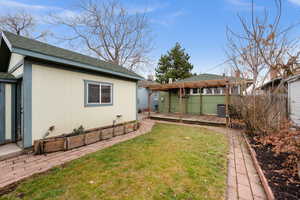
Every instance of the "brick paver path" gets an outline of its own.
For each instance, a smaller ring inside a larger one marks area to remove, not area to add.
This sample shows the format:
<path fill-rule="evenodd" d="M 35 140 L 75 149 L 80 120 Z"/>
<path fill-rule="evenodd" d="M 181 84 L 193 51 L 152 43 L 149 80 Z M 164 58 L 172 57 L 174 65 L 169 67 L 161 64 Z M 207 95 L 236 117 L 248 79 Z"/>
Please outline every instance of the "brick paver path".
<path fill-rule="evenodd" d="M 246 146 L 244 139 L 242 136 L 241 131 L 219 127 L 208 126 L 190 125 L 185 126 L 203 127 L 220 133 L 226 134 L 228 136 L 230 144 L 230 149 L 228 157 L 228 167 L 227 186 L 226 199 L 231 200 L 267 200 L 266 196 L 258 175 L 255 168 L 251 157 Z M 180 123 L 168 122 L 157 121 L 163 123 L 179 124 L 184 125 Z"/>
<path fill-rule="evenodd" d="M 63 152 L 58 152 L 45 155 L 35 155 L 31 154 L 23 155 L 17 157 L 2 161 L 0 161 L 0 189 L 11 184 L 28 177 L 34 174 L 44 172 L 54 167 L 62 164 L 69 161 L 76 159 L 85 155 L 105 148 L 113 145 L 120 142 L 128 140 L 148 132 L 151 131 L 154 122 L 150 120 L 143 120 L 140 127 L 137 131 L 123 135 L 112 138 L 108 140 L 102 141 L 86 146 Z"/>
<path fill-rule="evenodd" d="M 234 130 L 229 130 L 228 134 L 230 141 L 230 150 L 228 162 L 228 188 L 227 193 L 228 199 L 232 200 L 236 199 L 247 200 L 260 200 L 267 199 L 265 192 L 261 184 L 259 177 L 255 168 L 247 147 L 243 138 L 241 132 Z"/>

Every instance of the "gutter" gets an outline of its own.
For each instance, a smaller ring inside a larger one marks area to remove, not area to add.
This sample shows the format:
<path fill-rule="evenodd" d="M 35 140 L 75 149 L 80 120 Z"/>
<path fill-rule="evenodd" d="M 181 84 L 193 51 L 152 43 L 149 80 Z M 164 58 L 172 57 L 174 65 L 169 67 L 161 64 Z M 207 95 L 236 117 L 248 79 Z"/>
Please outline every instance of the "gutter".
<path fill-rule="evenodd" d="M 17 80 L 13 79 L 6 79 L 0 78 L 0 83 L 17 83 Z"/>

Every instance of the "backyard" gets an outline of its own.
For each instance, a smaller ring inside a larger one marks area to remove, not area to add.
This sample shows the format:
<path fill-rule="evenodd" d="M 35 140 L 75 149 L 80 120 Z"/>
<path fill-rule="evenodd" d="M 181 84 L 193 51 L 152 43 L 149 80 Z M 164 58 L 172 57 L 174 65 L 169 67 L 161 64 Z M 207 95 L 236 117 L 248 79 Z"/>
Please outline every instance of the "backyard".
<path fill-rule="evenodd" d="M 113 146 L 70 162 L 63 166 L 55 168 L 46 173 L 32 177 L 20 183 L 15 190 L 1 197 L 0 199 L 118 199 L 225 199 L 227 165 L 226 164 L 228 148 L 227 140 L 225 135 L 201 128 L 183 126 L 157 123 L 153 128 L 151 132 L 128 141 Z"/>

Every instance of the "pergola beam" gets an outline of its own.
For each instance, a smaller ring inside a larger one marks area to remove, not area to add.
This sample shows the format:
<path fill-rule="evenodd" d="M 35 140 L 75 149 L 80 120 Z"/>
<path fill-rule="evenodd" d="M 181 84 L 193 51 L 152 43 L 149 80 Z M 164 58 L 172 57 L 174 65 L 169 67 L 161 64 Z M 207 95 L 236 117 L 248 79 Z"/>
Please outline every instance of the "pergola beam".
<path fill-rule="evenodd" d="M 153 91 L 163 91 L 172 89 L 187 88 L 193 88 L 210 87 L 225 87 L 228 83 L 228 81 L 224 79 L 225 80 L 210 80 L 194 82 L 177 83 L 167 84 L 162 84 L 150 85 L 149 88 Z"/>

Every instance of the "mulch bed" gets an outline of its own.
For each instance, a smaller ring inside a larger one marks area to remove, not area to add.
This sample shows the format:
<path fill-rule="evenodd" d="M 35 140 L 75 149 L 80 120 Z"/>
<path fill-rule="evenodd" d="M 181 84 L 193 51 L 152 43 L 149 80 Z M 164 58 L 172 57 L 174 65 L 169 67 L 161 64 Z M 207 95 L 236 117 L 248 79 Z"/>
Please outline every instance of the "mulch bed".
<path fill-rule="evenodd" d="M 251 145 L 257 154 L 257 158 L 264 173 L 273 192 L 276 199 L 285 200 L 296 200 L 300 199 L 300 180 L 298 176 L 292 176 L 286 173 L 286 168 L 282 166 L 289 154 L 290 153 L 285 153 L 275 154 L 272 150 L 272 145 L 265 145 L 253 139 L 253 137 L 248 137 Z"/>

